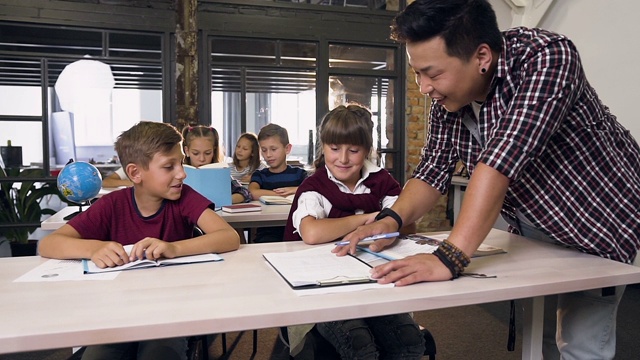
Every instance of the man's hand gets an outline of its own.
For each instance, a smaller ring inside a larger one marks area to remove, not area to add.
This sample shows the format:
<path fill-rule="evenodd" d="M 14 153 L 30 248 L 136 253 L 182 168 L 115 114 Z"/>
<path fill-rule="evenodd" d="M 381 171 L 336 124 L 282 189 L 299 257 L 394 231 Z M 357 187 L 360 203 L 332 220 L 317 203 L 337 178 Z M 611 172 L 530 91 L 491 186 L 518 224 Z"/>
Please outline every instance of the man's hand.
<path fill-rule="evenodd" d="M 95 263 L 99 268 L 103 268 L 112 267 L 123 265 L 129 262 L 130 260 L 128 255 L 121 244 L 114 241 L 103 241 L 100 246 L 90 257 L 91 261 Z"/>
<path fill-rule="evenodd" d="M 371 272 L 372 278 L 377 279 L 379 283 L 384 284 L 393 283 L 397 286 L 409 285 L 418 282 L 451 280 L 452 274 L 442 262 L 438 258 L 431 254 L 418 254 L 399 260 L 392 261 L 385 264 L 374 267 Z"/>

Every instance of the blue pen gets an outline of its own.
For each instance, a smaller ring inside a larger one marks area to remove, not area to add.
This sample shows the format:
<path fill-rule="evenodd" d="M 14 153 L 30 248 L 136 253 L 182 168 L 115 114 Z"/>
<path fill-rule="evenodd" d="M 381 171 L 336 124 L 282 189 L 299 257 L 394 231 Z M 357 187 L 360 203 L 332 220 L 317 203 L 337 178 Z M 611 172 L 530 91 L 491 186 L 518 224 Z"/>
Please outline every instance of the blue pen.
<path fill-rule="evenodd" d="M 371 236 L 364 238 L 357 243 L 359 244 L 370 243 L 376 240 L 396 237 L 400 235 L 399 232 L 393 232 L 391 233 L 384 233 Z M 347 241 L 340 241 L 336 243 L 336 246 L 344 246 L 349 244 L 351 242 Z"/>

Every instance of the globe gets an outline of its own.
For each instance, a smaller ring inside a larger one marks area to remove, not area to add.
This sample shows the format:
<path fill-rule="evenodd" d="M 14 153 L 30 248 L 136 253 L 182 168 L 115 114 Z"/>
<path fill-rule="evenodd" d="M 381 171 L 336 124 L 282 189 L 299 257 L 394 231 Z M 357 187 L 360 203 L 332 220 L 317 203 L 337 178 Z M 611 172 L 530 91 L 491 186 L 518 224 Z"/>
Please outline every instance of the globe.
<path fill-rule="evenodd" d="M 98 169 L 94 166 L 86 162 L 73 162 L 66 165 L 60 172 L 57 178 L 57 186 L 62 195 L 68 200 L 77 203 L 82 203 L 92 199 L 99 193 L 102 185 L 102 178 Z"/>

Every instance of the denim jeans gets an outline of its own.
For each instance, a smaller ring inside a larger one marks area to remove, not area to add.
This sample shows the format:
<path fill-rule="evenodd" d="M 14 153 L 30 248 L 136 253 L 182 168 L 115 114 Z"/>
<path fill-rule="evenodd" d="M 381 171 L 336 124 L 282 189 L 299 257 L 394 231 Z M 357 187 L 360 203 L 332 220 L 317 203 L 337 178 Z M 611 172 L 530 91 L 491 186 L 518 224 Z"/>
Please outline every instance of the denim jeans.
<path fill-rule="evenodd" d="M 425 352 L 424 339 L 418 326 L 409 314 L 398 314 L 385 316 L 320 323 L 316 325 L 318 332 L 332 344 L 343 359 L 361 360 L 366 359 L 396 359 L 401 360 L 420 359 Z"/>
<path fill-rule="evenodd" d="M 172 338 L 135 342 L 88 346 L 83 353 L 82 360 L 126 360 L 130 359 L 147 360 L 186 360 L 187 348 L 187 339 L 183 337 L 181 338 Z"/>
<path fill-rule="evenodd" d="M 597 289 L 547 296 L 545 298 L 545 309 L 543 331 L 543 360 L 579 360 L 592 359 L 605 360 L 614 358 L 616 347 L 616 324 L 617 310 L 626 286 L 617 286 L 612 294 L 603 289 Z M 553 242 L 546 234 L 521 222 L 520 229 L 522 235 L 530 238 L 548 242 Z"/>

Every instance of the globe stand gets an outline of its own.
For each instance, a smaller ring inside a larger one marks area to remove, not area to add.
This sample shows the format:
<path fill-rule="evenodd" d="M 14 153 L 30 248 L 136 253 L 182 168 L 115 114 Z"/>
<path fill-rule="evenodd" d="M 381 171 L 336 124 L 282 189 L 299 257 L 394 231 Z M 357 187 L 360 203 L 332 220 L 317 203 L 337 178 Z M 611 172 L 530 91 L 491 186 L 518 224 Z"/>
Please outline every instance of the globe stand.
<path fill-rule="evenodd" d="M 81 203 L 73 203 L 76 204 L 78 207 L 79 205 L 79 210 L 68 215 L 63 218 L 63 219 L 68 221 L 69 220 L 80 214 L 83 211 L 82 206 L 86 205 L 88 206 L 90 203 L 86 201 L 84 205 Z"/>

